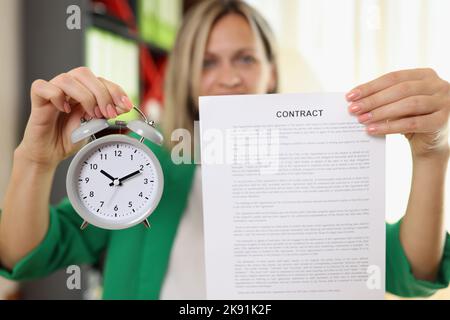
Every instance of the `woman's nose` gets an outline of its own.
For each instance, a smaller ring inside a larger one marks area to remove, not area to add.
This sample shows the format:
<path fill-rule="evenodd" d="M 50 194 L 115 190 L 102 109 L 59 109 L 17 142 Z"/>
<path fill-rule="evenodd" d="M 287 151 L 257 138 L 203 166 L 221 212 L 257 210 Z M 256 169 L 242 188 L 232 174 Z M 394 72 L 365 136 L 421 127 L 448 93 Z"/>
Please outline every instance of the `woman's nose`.
<path fill-rule="evenodd" d="M 220 72 L 219 80 L 219 84 L 223 87 L 228 88 L 233 88 L 238 86 L 242 83 L 242 79 L 237 70 L 236 70 L 230 65 L 226 65 L 228 66 L 223 66 Z"/>

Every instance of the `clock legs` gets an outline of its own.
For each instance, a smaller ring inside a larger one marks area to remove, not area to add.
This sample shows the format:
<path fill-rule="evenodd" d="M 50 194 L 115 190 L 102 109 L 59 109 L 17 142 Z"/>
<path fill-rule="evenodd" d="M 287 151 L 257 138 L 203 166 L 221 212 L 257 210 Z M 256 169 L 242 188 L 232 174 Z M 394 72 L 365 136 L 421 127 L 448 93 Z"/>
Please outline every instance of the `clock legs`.
<path fill-rule="evenodd" d="M 83 222 L 80 227 L 81 230 L 83 230 L 87 227 L 89 223 L 87 221 L 83 221 Z"/>
<path fill-rule="evenodd" d="M 149 229 L 151 227 L 149 221 L 148 223 L 148 219 L 146 219 L 142 222 L 146 228 Z M 86 221 L 83 221 L 83 222 L 80 227 L 81 230 L 83 230 L 90 224 Z"/>
<path fill-rule="evenodd" d="M 143 222 L 143 223 L 146 228 L 150 228 L 150 223 L 149 225 L 148 219 L 145 219 Z"/>

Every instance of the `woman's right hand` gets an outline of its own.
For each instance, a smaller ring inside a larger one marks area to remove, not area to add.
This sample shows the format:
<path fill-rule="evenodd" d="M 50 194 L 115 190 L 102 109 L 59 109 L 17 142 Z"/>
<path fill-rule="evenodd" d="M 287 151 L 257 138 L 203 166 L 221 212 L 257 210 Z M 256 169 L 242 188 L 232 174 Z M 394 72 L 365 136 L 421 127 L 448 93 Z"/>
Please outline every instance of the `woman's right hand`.
<path fill-rule="evenodd" d="M 59 74 L 50 81 L 38 80 L 34 81 L 31 87 L 31 112 L 22 141 L 14 153 L 25 159 L 41 166 L 55 168 L 60 162 L 78 151 L 88 140 L 75 144 L 71 143 L 71 132 L 80 125 L 80 120 L 86 113 L 89 117 L 98 118 L 115 118 L 119 114 L 130 111 L 133 107 L 131 101 L 120 86 L 100 77 L 96 77 L 91 70 L 85 67 L 78 67 L 66 73 Z"/>

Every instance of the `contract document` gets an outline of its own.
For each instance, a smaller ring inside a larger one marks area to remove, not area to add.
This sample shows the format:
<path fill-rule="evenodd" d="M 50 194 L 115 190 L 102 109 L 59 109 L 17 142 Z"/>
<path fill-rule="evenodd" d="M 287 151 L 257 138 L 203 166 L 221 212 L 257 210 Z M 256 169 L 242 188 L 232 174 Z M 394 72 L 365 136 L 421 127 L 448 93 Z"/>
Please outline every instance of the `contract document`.
<path fill-rule="evenodd" d="M 385 137 L 370 136 L 354 116 L 350 115 L 344 93 L 322 93 L 318 94 L 281 94 L 214 96 L 200 97 L 199 104 L 206 282 L 208 299 L 384 299 L 385 288 Z"/>

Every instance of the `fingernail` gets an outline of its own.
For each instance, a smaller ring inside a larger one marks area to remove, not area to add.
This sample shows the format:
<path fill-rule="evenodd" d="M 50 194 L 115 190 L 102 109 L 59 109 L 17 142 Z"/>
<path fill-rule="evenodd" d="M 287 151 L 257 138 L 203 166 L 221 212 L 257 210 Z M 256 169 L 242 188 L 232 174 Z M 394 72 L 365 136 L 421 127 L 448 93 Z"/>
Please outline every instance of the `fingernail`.
<path fill-rule="evenodd" d="M 368 113 L 363 114 L 359 116 L 358 115 L 358 120 L 360 123 L 364 123 L 370 120 L 371 118 L 372 120 L 372 113 L 370 112 Z"/>
<path fill-rule="evenodd" d="M 353 101 L 359 98 L 361 94 L 360 90 L 353 90 L 347 94 L 346 97 L 348 101 Z"/>
<path fill-rule="evenodd" d="M 358 112 L 362 109 L 361 105 L 357 104 L 353 104 L 349 106 L 349 111 L 350 113 L 354 113 Z"/>
<path fill-rule="evenodd" d="M 116 110 L 117 114 L 120 115 L 126 112 L 123 108 L 117 107 Z"/>
<path fill-rule="evenodd" d="M 371 134 L 375 133 L 377 130 L 377 125 L 373 124 L 374 125 L 369 125 L 367 128 L 367 132 Z"/>
<path fill-rule="evenodd" d="M 94 109 L 94 112 L 97 118 L 99 118 L 99 119 L 103 117 L 100 109 L 97 105 Z"/>
<path fill-rule="evenodd" d="M 133 105 L 129 98 L 127 96 L 123 96 L 122 95 L 121 100 L 125 105 L 125 107 L 128 109 L 126 110 L 131 110 L 133 107 Z"/>
<path fill-rule="evenodd" d="M 107 107 L 108 114 L 109 118 L 114 118 L 118 116 L 117 113 L 114 108 L 111 104 L 108 104 Z"/>
<path fill-rule="evenodd" d="M 68 102 L 64 102 L 64 109 L 66 113 L 70 113 L 71 112 L 71 108 L 69 103 Z"/>
<path fill-rule="evenodd" d="M 100 110 L 102 115 L 102 117 L 107 118 L 109 117 L 107 109 L 107 107 L 103 105 L 104 106 L 100 106 Z"/>

